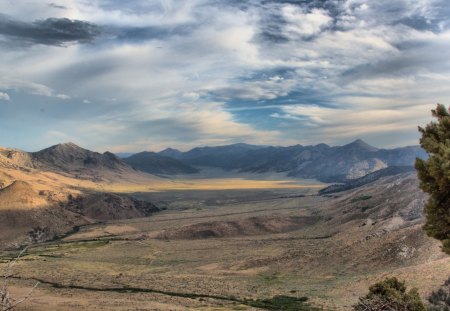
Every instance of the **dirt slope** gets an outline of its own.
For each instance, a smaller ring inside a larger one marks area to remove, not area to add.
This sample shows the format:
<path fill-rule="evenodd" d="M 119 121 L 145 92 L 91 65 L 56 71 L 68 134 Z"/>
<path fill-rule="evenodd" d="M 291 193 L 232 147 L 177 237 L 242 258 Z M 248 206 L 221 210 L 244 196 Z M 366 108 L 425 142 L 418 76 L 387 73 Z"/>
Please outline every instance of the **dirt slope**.
<path fill-rule="evenodd" d="M 229 237 L 246 236 L 288 232 L 300 229 L 305 226 L 309 226 L 319 221 L 320 218 L 312 216 L 308 217 L 296 216 L 298 217 L 272 216 L 260 216 L 256 217 L 251 217 L 238 220 L 228 221 L 218 221 L 206 222 L 165 230 L 156 237 L 163 239 L 195 239 L 214 238 Z"/>

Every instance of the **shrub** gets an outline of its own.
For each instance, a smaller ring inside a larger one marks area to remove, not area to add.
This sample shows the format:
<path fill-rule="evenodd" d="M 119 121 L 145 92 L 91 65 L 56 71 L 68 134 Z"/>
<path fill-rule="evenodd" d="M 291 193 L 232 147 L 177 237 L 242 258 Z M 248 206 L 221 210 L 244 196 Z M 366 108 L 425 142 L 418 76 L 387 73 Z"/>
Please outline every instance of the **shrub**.
<path fill-rule="evenodd" d="M 398 279 L 394 277 L 392 278 L 388 278 L 371 286 L 370 286 L 368 295 L 359 298 L 359 302 L 353 306 L 353 311 L 426 311 L 425 307 L 421 300 L 417 290 L 414 288 L 407 292 L 406 289 L 405 283 L 398 280 Z"/>
<path fill-rule="evenodd" d="M 431 307 L 427 310 L 446 311 L 450 311 L 450 276 L 447 281 L 446 280 L 443 286 L 442 286 L 437 290 L 432 292 L 432 293 L 428 298 L 429 303 L 430 301 Z"/>

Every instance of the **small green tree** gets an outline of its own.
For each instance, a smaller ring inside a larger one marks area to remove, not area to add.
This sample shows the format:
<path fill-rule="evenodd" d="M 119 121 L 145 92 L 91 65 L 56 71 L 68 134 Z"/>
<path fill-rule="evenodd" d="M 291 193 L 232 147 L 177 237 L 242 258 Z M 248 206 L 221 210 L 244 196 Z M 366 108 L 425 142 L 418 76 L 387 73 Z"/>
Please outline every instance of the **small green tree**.
<path fill-rule="evenodd" d="M 420 181 L 420 188 L 431 195 L 425 207 L 425 211 L 426 221 L 424 227 L 426 234 L 443 242 L 442 250 L 450 255 L 450 116 L 449 112 L 444 105 L 438 104 L 436 109 L 432 110 L 432 114 L 437 120 L 437 122 L 430 122 L 425 128 L 419 127 L 422 136 L 420 140 L 420 145 L 429 155 L 428 160 L 416 159 L 415 165 Z"/>
<path fill-rule="evenodd" d="M 424 304 L 423 304 L 416 288 L 413 288 L 407 293 L 405 283 L 398 280 L 398 279 L 394 277 L 392 278 L 388 278 L 371 286 L 370 286 L 368 295 L 359 298 L 359 302 L 353 306 L 353 311 L 426 311 Z"/>

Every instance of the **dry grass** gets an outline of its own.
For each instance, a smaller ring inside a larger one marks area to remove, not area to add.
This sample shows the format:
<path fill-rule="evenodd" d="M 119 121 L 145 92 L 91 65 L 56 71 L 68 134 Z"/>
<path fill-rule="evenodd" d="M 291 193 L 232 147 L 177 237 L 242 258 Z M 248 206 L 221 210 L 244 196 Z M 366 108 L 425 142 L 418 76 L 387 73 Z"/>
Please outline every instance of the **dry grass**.
<path fill-rule="evenodd" d="M 378 182 L 369 188 L 362 188 L 342 194 L 338 199 L 313 196 L 300 196 L 317 191 L 322 185 L 309 182 L 295 182 L 291 180 L 257 180 L 250 177 L 209 178 L 190 180 L 161 178 L 137 172 L 122 174 L 100 171 L 94 179 L 81 179 L 68 175 L 29 169 L 25 170 L 9 167 L 4 163 L 0 176 L 3 187 L 18 179 L 30 184 L 35 192 L 46 191 L 62 200 L 69 193 L 79 193 L 85 191 L 144 192 L 159 196 L 162 201 L 168 201 L 169 210 L 148 218 L 115 221 L 87 226 L 63 240 L 32 246 L 16 268 L 17 274 L 12 289 L 19 294 L 37 279 L 44 281 L 35 294 L 22 308 L 28 310 L 62 310 L 85 309 L 110 310 L 247 310 L 252 308 L 233 301 L 232 296 L 243 300 L 269 298 L 276 295 L 309 296 L 315 304 L 344 311 L 373 283 L 385 276 L 392 275 L 406 280 L 409 286 L 417 286 L 421 294 L 425 295 L 447 278 L 450 271 L 450 259 L 441 254 L 438 243 L 426 237 L 421 228 L 421 220 L 416 217 L 418 204 L 423 198 L 411 177 Z M 56 222 L 60 218 L 74 225 L 78 220 L 54 215 L 58 210 L 52 210 L 47 214 L 22 214 L 29 211 L 16 211 L 12 214 L 0 215 L 1 238 L 7 227 L 10 234 L 18 235 L 30 225 L 39 226 L 39 220 Z M 183 235 L 183 229 L 203 230 L 204 226 L 213 231 L 233 233 L 201 236 Z M 303 217 L 320 220 L 312 222 L 296 223 L 291 221 Z M 123 287 L 139 289 L 146 292 L 106 290 Z M 250 221 L 253 225 L 251 232 L 244 232 L 242 224 L 246 227 Z M 221 192 L 220 202 L 211 198 L 227 188 L 227 193 Z M 12 254 L 2 253 L 4 262 Z M 281 230 L 267 230 L 266 224 Z M 60 223 L 61 230 L 70 225 Z M 218 299 L 210 296 L 228 297 L 229 299 Z M 255 218 L 269 221 L 254 222 Z M 175 231 L 176 235 L 162 234 Z"/>
<path fill-rule="evenodd" d="M 335 199 L 312 197 L 284 198 L 216 206 L 199 210 L 169 211 L 147 218 L 118 221 L 109 224 L 88 226 L 61 242 L 34 247 L 19 265 L 20 277 L 45 279 L 69 287 L 74 285 L 101 288 L 126 286 L 181 294 L 214 295 L 243 298 L 267 298 L 277 295 L 308 296 L 316 304 L 340 310 L 348 310 L 361 294 L 365 293 L 369 285 L 388 275 L 396 276 L 407 281 L 408 286 L 416 286 L 424 296 L 445 279 L 450 271 L 450 259 L 439 252 L 439 244 L 423 235 L 420 223 L 406 221 L 400 226 L 392 227 L 392 217 L 378 220 L 378 224 L 361 226 L 365 219 L 345 220 L 348 214 L 341 214 L 351 203 L 351 196 Z M 107 292 L 66 288 L 54 288 L 44 284 L 25 307 L 40 310 L 50 309 L 69 310 L 77 306 L 95 308 L 100 310 L 129 309 L 161 310 L 250 310 L 249 306 L 208 298 L 191 298 L 168 294 Z M 241 221 L 254 217 L 261 219 L 286 219 L 305 217 L 322 217 L 318 223 L 307 223 L 289 232 L 258 231 L 256 235 L 239 234 L 229 237 L 179 240 L 154 238 L 166 230 L 176 230 L 181 227 L 207 223 L 217 224 Z M 371 233 L 390 229 L 376 238 L 366 239 Z M 29 282 L 16 280 L 17 289 L 26 288 Z M 403 245 L 416 249 L 410 256 L 402 249 Z M 373 205 L 379 193 L 371 193 Z M 380 186 L 385 196 L 389 196 L 385 186 Z M 392 195 L 398 194 L 397 189 L 392 189 Z"/>

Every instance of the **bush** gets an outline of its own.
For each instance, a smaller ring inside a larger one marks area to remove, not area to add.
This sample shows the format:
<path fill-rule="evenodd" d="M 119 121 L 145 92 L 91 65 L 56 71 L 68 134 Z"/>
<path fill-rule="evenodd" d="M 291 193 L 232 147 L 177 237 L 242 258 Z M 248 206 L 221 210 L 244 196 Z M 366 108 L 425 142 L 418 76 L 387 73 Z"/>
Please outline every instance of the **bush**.
<path fill-rule="evenodd" d="M 394 277 L 392 278 L 388 278 L 371 286 L 370 286 L 368 295 L 359 298 L 359 302 L 353 306 L 353 311 L 426 311 L 425 307 L 421 300 L 417 290 L 414 288 L 407 292 L 406 289 L 405 283 L 398 280 L 398 279 Z"/>
<path fill-rule="evenodd" d="M 433 291 L 431 295 L 428 298 L 429 303 L 430 301 L 431 306 L 428 310 L 445 311 L 450 311 L 450 276 L 447 281 L 445 281 L 444 285 L 440 287 L 437 291 Z"/>

